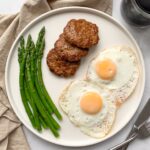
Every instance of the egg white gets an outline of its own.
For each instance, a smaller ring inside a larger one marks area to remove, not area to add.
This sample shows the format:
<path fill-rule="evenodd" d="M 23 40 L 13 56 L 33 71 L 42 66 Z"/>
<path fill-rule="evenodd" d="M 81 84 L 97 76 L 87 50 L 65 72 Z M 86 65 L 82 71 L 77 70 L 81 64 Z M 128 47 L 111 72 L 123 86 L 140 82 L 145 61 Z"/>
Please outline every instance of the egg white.
<path fill-rule="evenodd" d="M 104 137 L 110 130 L 113 124 L 115 117 L 116 107 L 114 103 L 115 99 L 108 90 L 105 90 L 105 89 L 90 82 L 82 80 L 78 80 L 71 83 L 62 93 L 59 100 L 59 103 L 62 109 L 68 116 L 72 123 L 79 127 L 81 131 L 88 135 L 92 137 L 99 138 Z M 95 114 L 88 114 L 83 111 L 80 107 L 80 101 L 81 97 L 87 92 L 95 92 L 101 96 L 103 101 L 103 106 L 100 112 L 99 112 Z"/>
<path fill-rule="evenodd" d="M 139 75 L 139 71 L 136 57 L 132 49 L 128 47 L 124 46 L 117 46 L 105 50 L 100 53 L 99 54 L 91 63 L 89 66 L 87 73 L 87 79 L 90 80 L 90 81 L 109 89 L 113 91 L 116 98 L 118 100 L 122 103 L 126 100 L 133 91 L 137 83 Z M 116 64 L 117 68 L 117 72 L 113 80 L 104 80 L 100 78 L 97 74 L 95 70 L 95 64 L 99 61 L 105 60 L 106 59 L 110 59 Z"/>

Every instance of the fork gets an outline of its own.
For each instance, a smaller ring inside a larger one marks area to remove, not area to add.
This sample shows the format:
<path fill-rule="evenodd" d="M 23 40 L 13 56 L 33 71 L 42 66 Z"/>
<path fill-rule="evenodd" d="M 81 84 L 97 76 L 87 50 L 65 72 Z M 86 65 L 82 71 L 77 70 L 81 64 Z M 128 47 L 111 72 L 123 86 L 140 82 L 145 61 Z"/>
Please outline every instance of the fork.
<path fill-rule="evenodd" d="M 133 141 L 138 137 L 144 139 L 150 136 L 150 121 L 148 122 L 147 121 L 143 122 L 140 126 L 136 127 L 138 126 L 133 127 L 137 130 L 132 134 L 132 136 L 130 138 L 119 144 L 109 149 L 110 150 L 118 150 L 120 148 Z"/>

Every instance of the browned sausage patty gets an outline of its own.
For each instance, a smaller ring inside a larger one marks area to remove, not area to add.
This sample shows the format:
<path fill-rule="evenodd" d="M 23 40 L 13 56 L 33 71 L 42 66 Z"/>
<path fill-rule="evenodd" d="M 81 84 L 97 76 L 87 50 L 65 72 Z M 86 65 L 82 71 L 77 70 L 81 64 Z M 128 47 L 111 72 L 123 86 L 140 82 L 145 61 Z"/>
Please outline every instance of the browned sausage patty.
<path fill-rule="evenodd" d="M 78 62 L 69 62 L 61 59 L 58 55 L 56 50 L 55 49 L 51 49 L 53 50 L 50 50 L 47 56 L 47 64 L 50 70 L 54 73 L 59 76 L 68 77 L 74 75 L 80 64 L 79 60 Z"/>
<path fill-rule="evenodd" d="M 79 20 L 73 19 L 69 21 L 64 29 L 64 34 L 65 38 L 68 42 L 77 46 L 78 47 L 84 48 L 88 48 L 98 43 L 99 39 L 98 32 L 98 27 L 94 24 L 83 19 L 77 19 Z"/>
<path fill-rule="evenodd" d="M 88 49 L 84 49 L 76 47 L 77 46 L 72 45 L 64 39 L 64 35 L 62 33 L 59 38 L 55 43 L 55 49 L 56 49 L 58 54 L 62 59 L 72 62 L 76 61 L 80 61 L 80 59 L 88 54 Z"/>

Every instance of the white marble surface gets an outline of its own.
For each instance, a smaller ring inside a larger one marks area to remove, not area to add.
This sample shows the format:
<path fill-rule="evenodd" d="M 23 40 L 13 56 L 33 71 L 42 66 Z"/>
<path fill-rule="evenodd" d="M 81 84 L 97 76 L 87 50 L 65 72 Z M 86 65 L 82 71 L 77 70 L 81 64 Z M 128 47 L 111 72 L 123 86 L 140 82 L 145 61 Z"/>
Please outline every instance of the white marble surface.
<path fill-rule="evenodd" d="M 80 148 L 71 148 L 59 146 L 49 143 L 39 138 L 33 134 L 27 129 L 24 126 L 24 131 L 26 135 L 31 149 L 34 150 L 50 150 L 48 149 L 57 150 L 73 150 L 71 149 L 78 150 L 106 150 L 114 145 L 115 145 L 125 139 L 139 113 L 143 107 L 150 95 L 149 93 L 150 91 L 150 60 L 147 59 L 150 59 L 150 27 L 146 28 L 140 29 L 133 27 L 130 26 L 126 24 L 121 16 L 120 11 L 120 4 L 122 0 L 114 0 L 113 3 L 113 16 L 123 24 L 125 25 L 135 38 L 140 46 L 143 54 L 146 68 L 146 80 L 145 91 L 142 100 L 142 102 L 136 114 L 135 115 L 125 128 L 116 135 L 106 141 L 92 146 Z M 13 13 L 18 12 L 25 0 L 0 0 L 0 14 Z M 128 149 L 129 150 L 149 150 L 150 148 L 150 138 L 146 138 L 148 139 L 142 140 L 138 139 L 131 144 L 130 145 Z"/>

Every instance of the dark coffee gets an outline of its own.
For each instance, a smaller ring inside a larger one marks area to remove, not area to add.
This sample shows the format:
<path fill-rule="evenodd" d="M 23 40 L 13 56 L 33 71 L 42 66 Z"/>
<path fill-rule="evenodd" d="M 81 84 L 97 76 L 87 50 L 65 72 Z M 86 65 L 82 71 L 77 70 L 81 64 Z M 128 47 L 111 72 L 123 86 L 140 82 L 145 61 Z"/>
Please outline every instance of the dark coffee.
<path fill-rule="evenodd" d="M 150 25 L 150 0 L 123 0 L 121 10 L 123 16 L 128 23 L 138 26 L 145 26 Z"/>
<path fill-rule="evenodd" d="M 140 8 L 144 10 L 145 12 L 150 13 L 150 0 L 136 0 L 136 2 Z"/>

